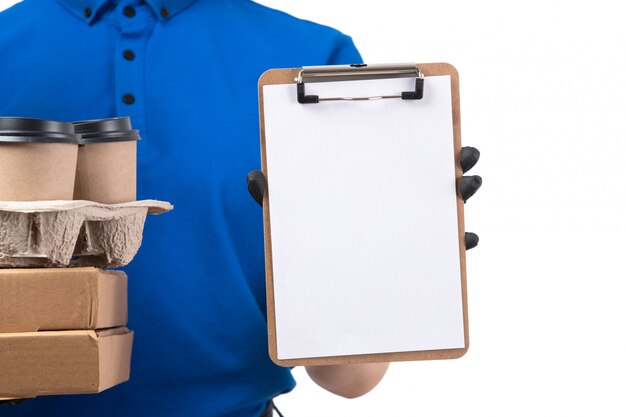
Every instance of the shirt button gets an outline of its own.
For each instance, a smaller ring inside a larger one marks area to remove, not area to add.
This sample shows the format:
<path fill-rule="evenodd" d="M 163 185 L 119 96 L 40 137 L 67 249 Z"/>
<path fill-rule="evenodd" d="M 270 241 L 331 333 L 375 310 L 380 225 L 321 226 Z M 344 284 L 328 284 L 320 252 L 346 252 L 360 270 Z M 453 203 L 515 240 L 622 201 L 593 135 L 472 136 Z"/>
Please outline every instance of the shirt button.
<path fill-rule="evenodd" d="M 166 7 L 162 7 L 160 10 L 160 13 L 162 17 L 167 18 L 169 15 L 169 11 Z"/>
<path fill-rule="evenodd" d="M 89 18 L 91 16 L 92 12 L 91 8 L 85 8 L 84 11 L 84 16 L 85 18 Z"/>
<path fill-rule="evenodd" d="M 123 13 L 125 16 L 130 18 L 135 16 L 136 14 L 136 12 L 134 8 L 130 6 L 128 6 L 123 9 Z"/>
<path fill-rule="evenodd" d="M 126 104 L 130 105 L 134 103 L 135 102 L 135 98 L 134 95 L 130 94 L 127 93 L 122 96 L 122 101 Z"/>
<path fill-rule="evenodd" d="M 127 49 L 123 51 L 123 56 L 126 60 L 131 61 L 135 59 L 135 54 L 132 50 L 128 49 Z"/>

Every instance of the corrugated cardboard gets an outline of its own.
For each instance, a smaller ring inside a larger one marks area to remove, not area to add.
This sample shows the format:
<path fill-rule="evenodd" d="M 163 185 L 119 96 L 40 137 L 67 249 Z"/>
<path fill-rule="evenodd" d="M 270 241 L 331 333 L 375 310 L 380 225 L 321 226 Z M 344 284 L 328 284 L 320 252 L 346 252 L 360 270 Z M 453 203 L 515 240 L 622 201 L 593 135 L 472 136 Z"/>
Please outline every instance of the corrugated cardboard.
<path fill-rule="evenodd" d="M 0 269 L 0 332 L 30 332 L 46 330 L 84 330 L 124 326 L 127 321 L 127 278 L 124 272 L 85 267 L 81 268 L 38 269 Z"/>
<path fill-rule="evenodd" d="M 96 393 L 128 380 L 130 371 L 130 362 L 133 333 L 124 327 L 99 331 L 60 331 L 0 334 L 0 398 L 28 398 L 43 395 Z"/>

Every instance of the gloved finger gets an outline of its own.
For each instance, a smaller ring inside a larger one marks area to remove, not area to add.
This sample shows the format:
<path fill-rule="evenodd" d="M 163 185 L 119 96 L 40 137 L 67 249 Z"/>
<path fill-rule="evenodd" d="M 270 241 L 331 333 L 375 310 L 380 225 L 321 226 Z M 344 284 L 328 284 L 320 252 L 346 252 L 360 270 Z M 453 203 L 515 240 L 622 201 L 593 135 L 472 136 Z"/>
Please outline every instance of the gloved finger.
<path fill-rule="evenodd" d="M 477 234 L 470 232 L 466 232 L 465 235 L 465 240 L 466 250 L 469 250 L 477 246 L 479 242 L 479 238 Z"/>
<path fill-rule="evenodd" d="M 247 178 L 247 182 L 248 190 L 250 194 L 258 204 L 262 206 L 263 202 L 263 197 L 265 192 L 266 184 L 264 175 L 261 170 L 253 170 L 248 173 Z"/>
<path fill-rule="evenodd" d="M 21 404 L 27 400 L 28 399 L 12 399 L 10 400 L 0 400 L 0 406 L 12 406 Z"/>
<path fill-rule="evenodd" d="M 460 159 L 460 164 L 464 173 L 465 173 L 475 166 L 478 161 L 480 157 L 480 151 L 476 148 L 468 146 L 462 148 Z"/>
<path fill-rule="evenodd" d="M 472 176 L 463 176 L 461 180 L 460 186 L 460 190 L 461 196 L 465 202 L 476 193 L 477 190 L 481 187 L 482 183 L 482 178 L 477 175 Z"/>

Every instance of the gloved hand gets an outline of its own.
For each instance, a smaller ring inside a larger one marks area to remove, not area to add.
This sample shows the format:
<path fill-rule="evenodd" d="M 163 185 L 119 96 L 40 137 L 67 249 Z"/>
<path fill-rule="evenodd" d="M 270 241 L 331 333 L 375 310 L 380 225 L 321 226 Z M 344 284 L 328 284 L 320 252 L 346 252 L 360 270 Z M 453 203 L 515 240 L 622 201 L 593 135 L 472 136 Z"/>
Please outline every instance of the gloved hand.
<path fill-rule="evenodd" d="M 248 173 L 247 178 L 248 189 L 250 194 L 259 205 L 262 205 L 263 197 L 265 192 L 266 184 L 264 174 L 259 170 L 254 170 Z M 472 176 L 463 176 L 460 183 L 460 194 L 465 202 L 476 193 L 482 184 L 482 178 L 477 175 Z M 463 147 L 461 153 L 460 164 L 464 174 L 470 170 L 479 161 L 480 153 L 475 147 Z M 471 249 L 477 246 L 479 239 L 478 235 L 470 232 L 466 232 L 465 237 L 466 249 Z"/>

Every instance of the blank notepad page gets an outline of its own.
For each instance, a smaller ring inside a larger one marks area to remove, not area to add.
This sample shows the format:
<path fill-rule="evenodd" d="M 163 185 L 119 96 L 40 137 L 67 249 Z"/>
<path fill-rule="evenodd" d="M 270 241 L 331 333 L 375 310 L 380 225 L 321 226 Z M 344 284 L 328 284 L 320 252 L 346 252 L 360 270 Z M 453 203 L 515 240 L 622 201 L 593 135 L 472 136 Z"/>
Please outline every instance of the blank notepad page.
<path fill-rule="evenodd" d="M 288 359 L 463 348 L 464 338 L 450 77 L 425 77 L 423 100 L 390 99 L 362 101 L 337 101 L 303 104 L 297 102 L 295 85 L 266 85 L 263 89 L 267 171 L 278 359 Z M 306 84 L 307 93 L 327 97 L 385 95 L 414 90 L 415 78 L 315 83 Z"/>

